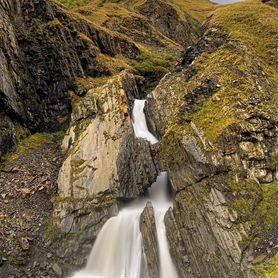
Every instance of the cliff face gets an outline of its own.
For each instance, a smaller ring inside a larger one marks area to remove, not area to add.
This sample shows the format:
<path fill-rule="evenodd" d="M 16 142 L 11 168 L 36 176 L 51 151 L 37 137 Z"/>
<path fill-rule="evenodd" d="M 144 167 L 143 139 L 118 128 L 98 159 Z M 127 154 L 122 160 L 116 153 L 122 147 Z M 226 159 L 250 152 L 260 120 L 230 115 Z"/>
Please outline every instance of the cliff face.
<path fill-rule="evenodd" d="M 150 121 L 150 125 L 162 138 L 158 152 L 161 168 L 169 173 L 173 188 L 176 192 L 174 208 L 167 213 L 166 220 L 172 253 L 183 277 L 190 275 L 194 277 L 236 277 L 249 276 L 247 265 L 257 256 L 252 254 L 258 241 L 267 240 L 267 233 L 274 232 L 277 221 L 275 191 L 278 187 L 274 177 L 277 170 L 277 129 L 276 115 L 277 107 L 277 77 L 275 61 L 271 57 L 275 57 L 275 47 L 276 41 L 271 38 L 276 27 L 266 19 L 269 15 L 275 18 L 275 10 L 261 4 L 241 4 L 228 8 L 219 8 L 204 27 L 202 36 L 195 46 L 187 50 L 180 64 L 174 72 L 165 76 L 150 97 L 148 113 L 154 122 Z M 258 16 L 260 12 L 264 12 L 265 20 L 256 21 L 260 29 L 266 30 L 265 34 L 253 32 L 251 18 L 240 21 L 240 16 Z M 268 36 L 268 45 L 256 44 L 257 36 Z M 234 30 L 236 22 L 242 34 Z M 173 230 L 178 236 L 173 237 Z"/>
<path fill-rule="evenodd" d="M 151 1 L 153 0 L 141 1 L 136 0 L 128 1 L 118 1 L 115 3 L 111 1 L 92 0 L 83 7 L 76 8 L 77 12 L 82 14 L 89 20 L 95 21 L 97 24 L 130 37 L 135 41 L 153 47 L 162 47 L 170 50 L 181 49 L 191 44 L 196 38 L 201 23 L 193 16 L 190 13 L 187 9 L 183 7 L 181 1 Z M 213 6 L 207 2 L 208 9 Z"/>
<path fill-rule="evenodd" d="M 39 223 L 38 229 L 26 226 L 20 242 L 9 229 L 9 246 L 0 253 L 0 264 L 4 265 L 1 277 L 26 275 L 59 277 L 65 276 L 82 267 L 98 233 L 108 218 L 116 214 L 123 203 L 137 198 L 154 182 L 160 170 L 168 172 L 174 193 L 174 206 L 166 214 L 165 221 L 170 250 L 181 277 L 252 277 L 254 265 L 273 255 L 278 240 L 274 238 L 277 221 L 277 117 L 277 100 L 276 35 L 277 23 L 275 9 L 268 5 L 254 1 L 216 8 L 200 29 L 202 20 L 215 8 L 205 0 L 169 1 L 120 1 L 116 2 L 93 0 L 87 5 L 70 10 L 55 2 L 43 0 L 30 1 L 0 0 L 0 157 L 5 159 L 7 165 L 0 169 L 0 182 L 5 190 L 0 192 L 4 200 L 9 193 L 13 175 L 24 161 L 36 163 L 36 157 L 44 156 L 41 164 L 51 171 L 51 180 L 58 178 L 46 195 L 47 213 L 40 210 Z M 148 203 L 141 216 L 140 226 L 145 253 L 144 276 L 159 277 L 158 251 L 153 208 Z M 146 113 L 149 129 L 161 140 L 153 147 L 146 141 L 135 137 L 132 125 L 133 100 L 147 97 Z M 21 183 L 17 173 L 14 191 L 32 210 L 34 198 L 47 188 L 43 173 L 35 185 L 30 168 L 27 174 L 28 180 Z M 45 143 L 40 141 L 34 153 L 30 141 L 23 139 L 36 132 L 52 132 L 65 130 L 61 144 L 63 155 L 55 152 L 59 159 L 52 157 L 54 145 L 41 147 Z M 21 223 L 14 224 L 6 215 L 9 205 L 5 201 L 5 211 L 0 213 L 0 221 L 5 218 L 5 226 L 23 232 Z M 24 153 L 23 158 L 17 162 L 7 159 L 6 153 L 16 149 L 16 158 Z M 168 71 L 149 95 L 144 89 L 152 87 Z M 36 236 L 34 240 L 26 235 L 27 230 Z M 177 56 L 186 48 L 175 67 Z M 32 257 L 25 256 L 30 250 L 34 252 Z M 19 258 L 10 250 L 17 250 Z M 22 144 L 28 151 L 21 151 Z"/>
<path fill-rule="evenodd" d="M 71 109 L 68 91 L 74 84 L 75 78 L 89 75 L 93 77 L 106 75 L 110 73 L 97 58 L 102 53 L 113 56 L 120 53 L 128 57 L 135 57 L 139 52 L 138 48 L 133 43 L 99 28 L 81 18 L 73 16 L 51 2 L 45 1 L 7 1 L 1 0 L 1 7 L 1 62 L 1 121 L 0 152 L 1 156 L 13 147 L 15 143 L 30 132 L 55 131 L 60 129 L 69 123 Z"/>
<path fill-rule="evenodd" d="M 93 3 L 84 9 L 80 8 L 76 13 L 66 11 L 64 7 L 50 1 L 9 1 L 1 0 L 1 7 L 1 119 L 0 154 L 2 158 L 7 151 L 13 149 L 17 142 L 31 133 L 46 131 L 55 131 L 65 128 L 69 123 L 69 116 L 71 112 L 70 98 L 67 92 L 74 87 L 76 79 L 88 76 L 95 77 L 106 76 L 128 67 L 127 62 L 142 74 L 152 76 L 152 81 L 162 76 L 180 51 L 192 42 L 196 37 L 200 23 L 186 12 L 180 10 L 175 6 L 169 4 L 155 5 L 152 1 L 148 1 L 143 5 L 136 2 L 129 5 L 125 4 L 119 7 L 119 11 L 114 11 L 114 4 L 102 7 L 99 3 Z M 164 24 L 171 18 L 171 25 Z M 146 14 L 149 10 L 153 10 L 152 15 Z M 177 29 L 171 29 L 173 25 Z M 161 17 L 160 22 L 156 20 Z"/>
<path fill-rule="evenodd" d="M 79 257 L 79 253 L 86 254 L 89 250 L 83 244 L 91 246 L 99 229 L 106 219 L 118 211 L 118 200 L 134 199 L 155 181 L 158 174 L 158 169 L 152 157 L 152 151 L 148 142 L 142 139 L 137 139 L 134 135 L 129 112 L 127 93 L 124 89 L 125 85 L 129 83 L 129 98 L 135 97 L 131 94 L 138 93 L 133 75 L 124 72 L 112 78 L 105 78 L 97 79 L 85 96 L 74 99 L 71 125 L 63 142 L 64 151 L 67 151 L 67 157 L 60 171 L 58 180 L 59 196 L 53 200 L 55 206 L 53 224 L 58 227 L 61 233 L 71 234 L 72 240 L 66 238 L 64 243 L 60 243 L 53 245 L 59 249 L 55 253 L 61 258 L 64 265 L 83 265 L 86 256 Z"/>

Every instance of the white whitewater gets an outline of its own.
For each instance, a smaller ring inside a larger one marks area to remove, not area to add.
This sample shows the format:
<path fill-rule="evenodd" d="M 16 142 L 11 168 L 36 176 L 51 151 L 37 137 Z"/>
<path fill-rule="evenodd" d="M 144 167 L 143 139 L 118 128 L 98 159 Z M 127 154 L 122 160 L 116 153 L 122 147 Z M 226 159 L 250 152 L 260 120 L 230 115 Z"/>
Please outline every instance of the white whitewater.
<path fill-rule="evenodd" d="M 155 218 L 159 248 L 160 272 L 160 278 L 177 278 L 178 276 L 170 255 L 165 226 L 164 221 L 164 216 L 171 204 L 167 187 L 168 183 L 168 177 L 166 172 L 161 172 L 157 179 L 148 191 L 148 197 L 143 197 L 136 200 L 121 210 L 117 216 L 111 218 L 105 223 L 96 240 L 88 260 L 87 266 L 81 271 L 76 273 L 72 278 L 140 278 L 141 270 L 141 263 L 143 256 L 143 248 L 142 239 L 139 226 L 140 216 L 148 200 L 152 202 L 155 213 Z M 144 112 L 145 100 L 135 100 L 133 111 L 133 126 L 136 137 L 144 138 L 152 144 L 159 142 L 148 130 Z"/>
<path fill-rule="evenodd" d="M 144 112 L 144 109 L 146 100 L 135 100 L 133 110 L 133 126 L 135 134 L 136 137 L 143 138 L 147 140 L 152 144 L 154 144 L 158 142 L 157 138 L 151 133 L 150 133 L 148 129 Z"/>

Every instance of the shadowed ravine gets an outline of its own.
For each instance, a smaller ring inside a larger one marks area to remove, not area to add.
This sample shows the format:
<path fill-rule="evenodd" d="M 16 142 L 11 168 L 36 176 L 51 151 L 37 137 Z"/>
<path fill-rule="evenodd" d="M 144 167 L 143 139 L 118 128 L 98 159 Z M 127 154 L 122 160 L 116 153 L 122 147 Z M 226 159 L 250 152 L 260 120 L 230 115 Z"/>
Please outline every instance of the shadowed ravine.
<path fill-rule="evenodd" d="M 172 205 L 168 191 L 168 176 L 166 172 L 161 172 L 157 179 L 148 191 L 148 197 L 141 197 L 122 209 L 117 216 L 110 218 L 103 227 L 98 236 L 88 259 L 87 266 L 82 271 L 78 272 L 73 276 L 74 278 L 97 277 L 120 277 L 124 278 L 131 277 L 143 277 L 142 270 L 144 255 L 142 236 L 140 230 L 140 216 L 147 202 L 151 201 L 154 207 L 156 229 L 159 253 L 159 277 L 163 278 L 170 277 L 174 278 L 178 276 L 170 255 L 168 245 L 164 220 L 164 216 L 169 207 Z M 133 111 L 133 126 L 136 137 L 146 139 L 152 144 L 159 142 L 149 131 L 147 127 L 144 111 L 145 100 L 135 100 Z"/>

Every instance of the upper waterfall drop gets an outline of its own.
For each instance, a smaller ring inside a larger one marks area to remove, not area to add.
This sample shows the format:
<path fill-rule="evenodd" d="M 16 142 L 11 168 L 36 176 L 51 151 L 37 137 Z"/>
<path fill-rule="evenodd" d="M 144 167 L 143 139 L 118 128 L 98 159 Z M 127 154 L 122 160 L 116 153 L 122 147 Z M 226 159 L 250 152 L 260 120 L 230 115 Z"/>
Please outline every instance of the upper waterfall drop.
<path fill-rule="evenodd" d="M 147 126 L 146 119 L 144 112 L 144 109 L 146 100 L 143 100 L 135 99 L 134 103 L 133 112 L 133 126 L 135 134 L 136 137 L 141 138 L 148 140 L 151 144 L 154 144 L 158 142 L 157 138 L 151 133 L 149 131 Z"/>
<path fill-rule="evenodd" d="M 74 275 L 73 278 L 140 278 L 142 274 L 141 266 L 144 255 L 142 238 L 140 230 L 140 216 L 147 202 L 150 201 L 153 203 L 157 236 L 160 267 L 160 273 L 159 278 L 178 278 L 177 272 L 170 255 L 164 220 L 165 213 L 172 204 L 168 192 L 168 176 L 166 172 L 161 172 L 156 181 L 148 190 L 148 197 L 140 197 L 121 210 L 118 215 L 109 219 L 104 225 L 97 237 L 85 268 Z M 157 138 L 149 132 L 144 112 L 145 100 L 139 100 L 135 99 L 133 113 L 133 126 L 136 137 L 143 138 L 154 144 L 158 142 Z"/>

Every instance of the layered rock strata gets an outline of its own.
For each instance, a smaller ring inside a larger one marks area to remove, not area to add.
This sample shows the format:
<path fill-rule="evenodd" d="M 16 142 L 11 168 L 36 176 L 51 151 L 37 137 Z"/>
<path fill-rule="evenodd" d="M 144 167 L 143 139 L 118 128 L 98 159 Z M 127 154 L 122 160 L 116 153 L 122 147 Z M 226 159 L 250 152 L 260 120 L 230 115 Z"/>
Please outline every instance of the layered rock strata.
<path fill-rule="evenodd" d="M 140 229 L 142 236 L 146 264 L 143 268 L 142 276 L 147 277 L 159 277 L 159 257 L 157 237 L 157 232 L 156 228 L 155 219 L 154 209 L 150 200 L 146 205 L 141 215 L 140 220 Z"/>
<path fill-rule="evenodd" d="M 157 166 L 152 157 L 152 150 L 150 144 L 145 140 L 135 138 L 132 125 L 132 121 L 128 104 L 128 99 L 124 87 L 129 77 L 129 84 L 135 84 L 132 80 L 133 76 L 126 71 L 111 78 L 105 78 L 95 79 L 95 84 L 91 83 L 91 88 L 84 97 L 76 96 L 74 100 L 71 124 L 63 143 L 64 152 L 67 152 L 67 156 L 61 168 L 58 180 L 59 195 L 54 201 L 55 208 L 53 217 L 55 225 L 59 226 L 61 232 L 69 235 L 72 240 L 64 239 L 64 243 L 59 242 L 59 250 L 64 249 L 61 256 L 60 250 L 58 253 L 61 258 L 66 259 L 67 263 L 78 264 L 74 258 L 89 251 L 83 246 L 89 243 L 91 247 L 97 233 L 106 220 L 117 213 L 119 200 L 133 199 L 144 192 L 156 179 L 158 172 Z M 86 256 L 82 256 L 83 264 Z"/>
<path fill-rule="evenodd" d="M 0 63 L 1 74 L 0 78 L 0 111 L 1 115 L 0 126 L 0 155 L 2 156 L 20 140 L 30 133 L 45 131 L 56 131 L 68 125 L 71 108 L 68 90 L 72 88 L 77 78 L 87 76 L 95 77 L 109 75 L 109 71 L 103 65 L 97 57 L 101 54 L 113 56 L 120 54 L 129 58 L 136 57 L 140 52 L 133 42 L 100 28 L 80 17 L 68 12 L 53 2 L 44 0 L 36 1 L 14 1 L 0 0 L 0 24 L 1 28 Z"/>
<path fill-rule="evenodd" d="M 229 35 L 225 28 L 218 26 L 221 8 L 203 28 L 203 35 L 195 46 L 188 48 L 175 71 L 165 76 L 149 98 L 147 111 L 150 118 L 149 124 L 161 139 L 157 157 L 163 170 L 168 172 L 175 194 L 174 208 L 168 211 L 165 219 L 171 251 L 181 277 L 245 277 L 253 276 L 249 268 L 257 242 L 263 241 L 267 234 L 275 228 L 277 217 L 276 209 L 277 183 L 275 176 L 277 169 L 277 148 L 274 147 L 277 141 L 276 97 L 277 85 L 277 75 L 270 61 L 268 65 L 254 46 L 247 44 L 254 35 L 248 28 L 248 38 L 237 38 L 235 34 Z M 260 6 L 266 11 L 275 15 L 271 7 Z M 238 3 L 234 9 L 241 14 L 241 7 Z M 246 5 L 245 9 L 256 9 Z M 268 24 L 265 28 L 272 30 Z M 225 22 L 230 20 L 225 17 Z"/>

